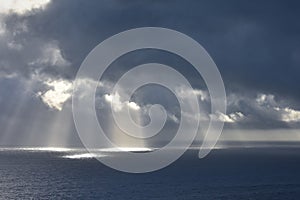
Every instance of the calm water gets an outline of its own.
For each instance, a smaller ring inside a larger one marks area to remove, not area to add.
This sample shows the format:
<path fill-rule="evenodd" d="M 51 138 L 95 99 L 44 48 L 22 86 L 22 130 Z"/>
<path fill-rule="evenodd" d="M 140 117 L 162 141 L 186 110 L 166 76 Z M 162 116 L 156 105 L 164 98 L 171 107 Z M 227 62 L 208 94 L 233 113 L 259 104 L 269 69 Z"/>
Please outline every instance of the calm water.
<path fill-rule="evenodd" d="M 231 149 L 215 150 L 207 157 L 201 160 L 197 159 L 197 151 L 189 151 L 179 160 L 170 166 L 160 171 L 146 174 L 126 174 L 108 168 L 94 159 L 77 159 L 63 158 L 71 152 L 53 152 L 0 150 L 0 189 L 1 199 L 109 199 L 117 200 L 122 199 L 195 199 L 289 199 L 300 199 L 300 148 L 280 149 L 264 148 L 266 149 Z"/>

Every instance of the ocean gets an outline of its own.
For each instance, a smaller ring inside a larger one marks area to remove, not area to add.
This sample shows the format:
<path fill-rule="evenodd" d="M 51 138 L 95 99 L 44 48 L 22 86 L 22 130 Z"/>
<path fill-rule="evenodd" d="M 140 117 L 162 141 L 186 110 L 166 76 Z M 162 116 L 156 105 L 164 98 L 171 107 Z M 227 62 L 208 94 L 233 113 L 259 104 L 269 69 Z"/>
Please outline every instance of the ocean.
<path fill-rule="evenodd" d="M 203 199 L 207 200 L 220 199 L 228 200 L 257 199 L 265 200 L 270 199 L 296 200 L 300 199 L 300 148 L 234 148 L 213 150 L 205 159 L 197 159 L 197 150 L 189 150 L 177 161 L 164 169 L 154 172 L 143 174 L 130 174 L 121 172 L 108 168 L 95 159 L 88 156 L 83 156 L 75 150 L 71 151 L 62 149 L 18 149 L 2 148 L 0 152 L 0 199 L 101 199 L 108 200 L 131 199 L 135 200 L 152 199 L 184 199 L 188 200 Z"/>

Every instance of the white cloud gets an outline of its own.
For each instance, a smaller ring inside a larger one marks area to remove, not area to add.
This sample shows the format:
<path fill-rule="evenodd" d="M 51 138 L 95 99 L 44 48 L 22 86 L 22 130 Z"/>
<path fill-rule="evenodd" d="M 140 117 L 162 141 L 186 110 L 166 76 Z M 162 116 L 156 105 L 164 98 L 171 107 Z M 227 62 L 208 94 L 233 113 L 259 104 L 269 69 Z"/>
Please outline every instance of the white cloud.
<path fill-rule="evenodd" d="M 60 111 L 63 107 L 66 102 L 72 97 L 74 83 L 72 81 L 64 79 L 53 79 L 42 76 L 37 74 L 31 77 L 38 83 L 42 83 L 47 86 L 47 89 L 40 90 L 37 94 L 38 98 L 39 96 L 45 105 L 46 104 L 49 107 Z M 87 97 L 87 95 L 90 95 L 90 91 L 93 91 L 94 87 L 100 88 L 102 94 L 109 87 L 109 83 L 96 81 L 89 79 L 78 79 L 77 84 L 79 84 L 77 90 L 76 97 L 81 99 Z M 138 105 L 134 105 L 131 101 L 128 105 L 133 109 L 136 109 Z M 104 95 L 106 102 L 112 100 L 109 95 Z M 99 94 L 96 94 L 96 97 L 99 96 Z M 100 98 L 102 102 L 104 100 Z"/>
<path fill-rule="evenodd" d="M 112 103 L 112 110 L 113 108 L 115 112 L 120 112 L 125 110 L 123 109 L 128 109 L 128 108 L 133 111 L 140 111 L 141 116 L 139 117 L 147 115 L 149 113 L 149 109 L 150 109 L 152 105 L 150 104 L 148 104 L 142 107 L 135 102 L 133 101 L 123 101 L 121 100 L 122 98 L 118 92 L 114 93 L 116 94 L 106 94 L 103 96 L 105 101 L 109 103 Z M 175 116 L 176 115 L 169 112 L 167 112 L 167 115 L 168 119 L 176 123 L 178 123 L 181 121 Z"/>
<path fill-rule="evenodd" d="M 201 101 L 208 101 L 209 99 L 209 95 L 207 91 L 196 89 L 195 88 L 192 92 L 197 96 L 198 96 L 198 99 L 199 97 Z"/>
<path fill-rule="evenodd" d="M 58 110 L 62 110 L 64 103 L 71 97 L 72 93 L 72 82 L 65 80 L 47 80 L 49 81 L 45 82 L 46 85 L 51 88 L 45 92 L 38 92 L 38 95 L 42 100 L 45 104 L 51 108 Z"/>
<path fill-rule="evenodd" d="M 140 106 L 136 104 L 137 103 L 130 101 L 132 102 L 128 102 L 128 100 L 126 103 L 128 107 L 134 110 L 139 110 L 140 108 Z"/>
<path fill-rule="evenodd" d="M 243 113 L 239 112 L 229 113 L 231 114 L 226 114 L 219 112 L 215 113 L 217 114 L 211 114 L 210 116 L 212 120 L 222 121 L 223 122 L 230 123 L 234 123 L 241 120 L 245 117 Z"/>
<path fill-rule="evenodd" d="M 277 105 L 277 104 L 275 100 L 275 96 L 271 94 L 258 94 L 256 100 L 257 103 L 262 106 L 263 105 L 268 106 L 266 107 L 273 106 Z"/>
<path fill-rule="evenodd" d="M 190 118 L 195 120 L 199 118 L 202 121 L 206 121 L 210 119 L 215 120 L 222 121 L 226 123 L 237 123 L 248 119 L 248 115 L 253 117 L 258 116 L 264 116 L 268 120 L 273 120 L 285 122 L 287 123 L 300 122 L 300 111 L 293 109 L 288 107 L 282 106 L 282 101 L 277 101 L 275 96 L 271 94 L 258 94 L 256 98 L 249 98 L 245 96 L 240 96 L 235 93 L 235 101 L 231 99 L 229 107 L 229 111 L 232 110 L 228 114 L 220 113 L 221 112 L 213 113 L 209 114 L 209 107 L 205 106 L 204 105 L 204 109 L 201 109 L 201 116 L 191 116 L 187 113 L 180 113 L 183 115 Z M 146 108 L 138 106 L 135 102 L 127 103 L 129 102 L 122 102 L 119 94 L 118 93 L 114 95 L 105 95 L 105 100 L 111 102 L 114 97 L 114 103 L 113 108 L 116 112 L 122 110 L 125 106 L 138 109 L 148 110 Z M 197 90 L 185 90 L 181 89 L 176 92 L 184 98 L 189 98 L 189 95 L 196 94 L 201 100 L 209 101 L 209 97 L 207 91 Z M 173 114 L 171 114 L 171 111 L 167 111 L 168 115 L 168 118 L 176 123 L 179 123 L 179 119 Z M 243 101 L 242 105 L 247 105 L 248 107 L 241 106 L 237 101 Z"/>
<path fill-rule="evenodd" d="M 281 108 L 276 108 L 280 113 L 281 111 L 281 120 L 285 122 L 300 122 L 300 111 L 296 110 L 286 107 L 286 108 L 279 109 Z"/>
<path fill-rule="evenodd" d="M 134 102 L 132 101 L 126 101 L 122 102 L 121 99 L 121 98 L 118 92 L 114 93 L 116 94 L 106 94 L 105 93 L 104 98 L 107 102 L 112 103 L 112 108 L 117 112 L 122 110 L 126 107 L 136 111 L 139 110 L 140 110 L 140 106 Z"/>
<path fill-rule="evenodd" d="M 193 89 L 181 87 L 180 87 L 176 89 L 176 93 L 181 97 L 186 99 L 191 97 L 191 95 L 196 95 L 199 101 L 199 105 L 201 113 L 199 116 L 191 116 L 190 114 L 186 113 L 182 113 L 185 117 L 189 117 L 192 121 L 193 120 L 207 121 L 211 119 L 228 123 L 235 123 L 241 121 L 247 117 L 240 111 L 236 112 L 229 113 L 231 114 L 226 114 L 219 112 L 214 113 L 210 113 L 210 109 L 209 104 L 205 104 L 210 101 L 210 97 L 208 91 L 197 89 Z"/>
<path fill-rule="evenodd" d="M 168 113 L 168 118 L 172 120 L 174 122 L 178 124 L 180 121 L 177 117 L 173 114 Z"/>
<path fill-rule="evenodd" d="M 125 104 L 121 102 L 120 99 L 120 95 L 117 93 L 113 94 L 105 94 L 104 97 L 107 102 L 111 103 L 112 107 L 114 110 L 115 111 L 121 111 L 123 109 L 124 105 Z"/>
<path fill-rule="evenodd" d="M 286 106 L 288 104 L 287 100 L 281 99 L 280 101 L 274 94 L 265 94 L 261 93 L 257 94 L 256 98 L 250 98 L 246 96 L 236 95 L 238 94 L 232 94 L 228 96 L 229 102 L 229 109 L 238 110 L 236 109 L 243 110 L 247 108 L 246 113 L 251 115 L 253 117 L 259 116 L 260 119 L 269 120 L 279 121 L 283 122 L 290 123 L 300 122 L 300 111 Z M 230 117 L 234 119 L 234 116 Z M 231 120 L 227 118 L 227 120 Z"/>
<path fill-rule="evenodd" d="M 51 0 L 2 0 L 0 4 L 0 14 L 9 14 L 13 13 L 17 14 L 22 15 L 29 13 L 35 10 L 45 9 L 45 8 L 49 2 L 50 3 Z"/>
<path fill-rule="evenodd" d="M 178 95 L 183 98 L 188 98 L 192 95 L 196 95 L 201 101 L 207 101 L 209 100 L 209 96 L 208 92 L 203 90 L 197 89 L 193 89 L 182 87 L 180 87 L 175 90 L 177 94 Z"/>
<path fill-rule="evenodd" d="M 264 111 L 267 115 L 268 113 L 268 112 L 277 114 L 275 116 L 273 115 L 277 120 L 289 123 L 292 122 L 300 122 L 300 111 L 287 107 L 281 105 L 275 100 L 275 96 L 270 94 L 259 94 L 257 98 L 256 97 L 256 101 L 260 107 L 260 108 L 264 109 Z"/>
<path fill-rule="evenodd" d="M 230 113 L 229 116 L 232 120 L 237 121 L 238 121 L 244 118 L 245 117 L 243 113 L 239 112 L 234 112 L 236 113 Z"/>

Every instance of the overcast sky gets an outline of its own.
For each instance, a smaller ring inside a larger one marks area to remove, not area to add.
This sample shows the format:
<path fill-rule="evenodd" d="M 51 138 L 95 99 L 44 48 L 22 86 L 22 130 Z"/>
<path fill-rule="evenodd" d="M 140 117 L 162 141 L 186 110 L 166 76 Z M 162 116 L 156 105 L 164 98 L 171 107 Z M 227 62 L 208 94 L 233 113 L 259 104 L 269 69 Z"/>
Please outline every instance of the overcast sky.
<path fill-rule="evenodd" d="M 173 29 L 184 33 L 196 40 L 206 49 L 216 63 L 223 78 L 227 95 L 227 113 L 210 113 L 209 93 L 199 74 L 184 60 L 172 54 L 156 50 L 149 50 L 133 52 L 121 57 L 113 63 L 103 79 L 99 83 L 96 106 L 99 120 L 106 126 L 111 119 L 110 106 L 111 98 L 120 98 L 115 102 L 114 108 L 117 112 L 128 106 L 133 112 L 141 111 L 146 112 L 150 104 L 161 103 L 167 109 L 168 119 L 163 132 L 159 135 L 159 139 L 153 139 L 152 143 L 170 139 L 180 120 L 179 105 L 170 92 L 163 88 L 150 87 L 139 90 L 131 103 L 122 101 L 122 90 L 117 94 L 109 94 L 113 84 L 122 74 L 136 65 L 151 62 L 163 63 L 174 67 L 189 79 L 194 90 L 182 90 L 180 94 L 187 97 L 192 93 L 197 95 L 204 120 L 211 118 L 225 122 L 225 130 L 220 140 L 263 140 L 298 141 L 300 137 L 299 129 L 300 125 L 300 55 L 300 4 L 296 1 L 197 1 L 132 1 L 110 0 L 95 1 L 73 0 L 35 0 L 31 1 L 15 0 L 9 1 L 3 0 L 0 5 L 0 145 L 71 145 L 80 143 L 73 122 L 71 108 L 72 82 L 83 60 L 92 49 L 102 41 L 115 34 L 132 28 L 153 26 Z M 147 123 L 147 116 L 143 116 L 139 123 Z M 110 125 L 107 130 L 115 130 L 115 125 Z M 84 85 L 94 84 L 87 81 Z"/>

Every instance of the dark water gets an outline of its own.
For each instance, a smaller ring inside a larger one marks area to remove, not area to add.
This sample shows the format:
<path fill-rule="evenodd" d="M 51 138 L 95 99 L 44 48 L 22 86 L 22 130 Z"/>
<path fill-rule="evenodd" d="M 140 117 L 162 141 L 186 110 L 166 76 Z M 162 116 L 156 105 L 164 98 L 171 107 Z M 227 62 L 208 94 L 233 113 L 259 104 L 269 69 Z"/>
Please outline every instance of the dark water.
<path fill-rule="evenodd" d="M 285 199 L 300 199 L 300 149 L 295 148 L 285 149 L 231 149 L 215 150 L 207 157 L 201 160 L 197 159 L 197 151 L 189 151 L 180 159 L 170 166 L 157 172 L 142 174 L 127 174 L 110 169 L 93 159 L 67 159 L 61 157 L 66 153 L 58 152 L 0 151 L 0 199 L 111 199 L 115 200 L 122 199 L 193 199 Z"/>

